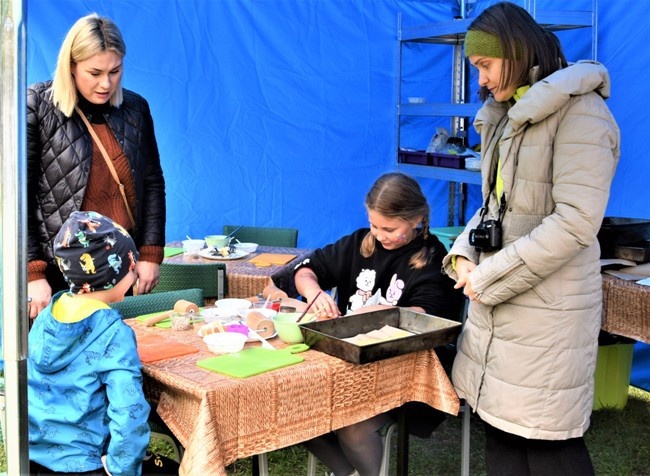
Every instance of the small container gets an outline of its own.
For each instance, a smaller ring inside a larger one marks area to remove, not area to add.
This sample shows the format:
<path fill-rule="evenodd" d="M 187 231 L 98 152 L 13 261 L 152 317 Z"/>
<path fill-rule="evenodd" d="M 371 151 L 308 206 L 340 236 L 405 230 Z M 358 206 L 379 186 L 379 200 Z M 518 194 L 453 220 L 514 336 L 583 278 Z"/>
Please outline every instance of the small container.
<path fill-rule="evenodd" d="M 247 325 L 239 323 L 232 323 L 234 324 L 229 324 L 224 327 L 227 332 L 233 332 L 240 333 L 248 337 L 249 331 L 249 329 Z"/>
<path fill-rule="evenodd" d="M 279 300 L 271 300 L 267 302 L 265 300 L 263 301 L 254 302 L 253 304 L 253 308 L 255 309 L 259 309 L 264 308 L 271 309 L 277 312 L 279 312 L 279 311 L 281 304 L 281 299 L 277 299 Z"/>
<path fill-rule="evenodd" d="M 432 162 L 431 154 L 425 153 L 427 152 L 423 150 L 411 151 L 404 150 L 400 150 L 398 154 L 398 162 L 403 163 L 407 163 L 421 165 L 433 165 Z"/>
<path fill-rule="evenodd" d="M 183 240 L 182 244 L 184 255 L 184 257 L 191 260 L 198 259 L 200 250 L 204 248 L 205 244 L 205 240 L 192 239 L 187 240 Z"/>
<path fill-rule="evenodd" d="M 293 306 L 281 305 L 278 312 L 281 313 L 292 313 L 296 312 L 296 307 Z"/>

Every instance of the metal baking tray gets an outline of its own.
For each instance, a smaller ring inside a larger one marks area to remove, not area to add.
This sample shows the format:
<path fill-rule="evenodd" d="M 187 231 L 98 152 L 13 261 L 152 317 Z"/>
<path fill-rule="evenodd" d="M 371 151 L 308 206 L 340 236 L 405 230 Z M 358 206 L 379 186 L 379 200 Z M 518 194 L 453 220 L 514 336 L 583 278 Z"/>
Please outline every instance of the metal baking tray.
<path fill-rule="evenodd" d="M 396 307 L 389 309 L 322 321 L 313 322 L 300 325 L 305 342 L 311 348 L 335 356 L 352 363 L 361 364 L 450 344 L 455 342 L 461 330 L 461 323 L 443 318 Z M 413 332 L 415 335 L 368 345 L 360 346 L 344 341 L 342 339 L 379 329 L 387 325 Z"/>
<path fill-rule="evenodd" d="M 640 241 L 638 242 L 615 246 L 614 253 L 616 258 L 631 260 L 639 264 L 650 262 L 650 241 Z"/>

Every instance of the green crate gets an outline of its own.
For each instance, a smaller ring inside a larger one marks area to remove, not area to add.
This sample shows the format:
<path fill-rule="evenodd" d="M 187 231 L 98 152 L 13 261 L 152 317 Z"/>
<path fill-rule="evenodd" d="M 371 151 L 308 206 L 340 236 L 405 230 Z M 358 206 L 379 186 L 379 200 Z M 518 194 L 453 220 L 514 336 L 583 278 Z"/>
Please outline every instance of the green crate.
<path fill-rule="evenodd" d="M 430 233 L 438 237 L 438 238 L 443 244 L 449 250 L 453 244 L 456 238 L 461 234 L 465 227 L 463 226 L 451 226 L 453 227 L 448 227 L 430 228 Z"/>
<path fill-rule="evenodd" d="M 614 344 L 599 346 L 595 376 L 594 410 L 605 409 L 624 409 L 627 402 L 632 364 L 633 350 L 634 344 Z"/>

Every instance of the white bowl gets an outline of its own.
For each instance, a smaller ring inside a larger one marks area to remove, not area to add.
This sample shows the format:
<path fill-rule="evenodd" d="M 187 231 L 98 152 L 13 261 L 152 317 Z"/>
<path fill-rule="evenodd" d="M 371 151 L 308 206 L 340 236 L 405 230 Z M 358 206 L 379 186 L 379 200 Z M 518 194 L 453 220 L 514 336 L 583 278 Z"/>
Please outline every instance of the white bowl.
<path fill-rule="evenodd" d="M 229 323 L 232 321 L 239 321 L 239 310 L 234 308 L 223 308 L 213 307 L 211 308 L 207 308 L 200 311 L 199 315 L 203 318 L 204 322 L 209 323 L 220 319 L 224 323 Z"/>
<path fill-rule="evenodd" d="M 250 243 L 246 242 L 244 243 L 236 243 L 233 245 L 235 248 L 237 250 L 249 253 L 252 253 L 256 251 L 258 247 L 258 243 Z"/>
<path fill-rule="evenodd" d="M 215 354 L 221 354 L 237 352 L 243 349 L 247 339 L 247 336 L 238 332 L 224 332 L 222 333 L 214 333 L 203 336 L 203 340 L 206 344 L 211 352 Z"/>
<path fill-rule="evenodd" d="M 412 104 L 421 104 L 425 102 L 425 98 L 423 97 L 408 97 L 408 102 Z"/>
<path fill-rule="evenodd" d="M 215 306 L 222 309 L 226 309 L 237 312 L 250 308 L 252 306 L 252 302 L 246 299 L 236 298 L 227 298 L 215 301 Z"/>
<path fill-rule="evenodd" d="M 266 308 L 256 308 L 252 309 L 248 309 L 238 312 L 238 315 L 244 319 L 244 323 L 248 315 L 252 312 L 257 312 L 261 314 L 266 318 L 270 319 L 278 313 L 278 312 L 272 309 Z"/>

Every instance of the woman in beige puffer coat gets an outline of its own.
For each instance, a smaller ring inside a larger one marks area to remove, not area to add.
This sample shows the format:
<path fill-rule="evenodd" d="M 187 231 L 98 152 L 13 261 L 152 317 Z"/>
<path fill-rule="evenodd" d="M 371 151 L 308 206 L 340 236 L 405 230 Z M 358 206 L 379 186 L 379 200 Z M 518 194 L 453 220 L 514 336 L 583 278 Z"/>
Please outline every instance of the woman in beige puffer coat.
<path fill-rule="evenodd" d="M 594 62 L 581 62 L 567 66 L 556 38 L 541 29 L 524 9 L 509 3 L 499 3 L 487 9 L 473 21 L 465 39 L 465 53 L 479 72 L 479 83 L 487 99 L 473 122 L 481 137 L 484 214 L 479 209 L 455 243 L 442 265 L 470 299 L 469 315 L 459 340 L 452 376 L 456 390 L 486 423 L 486 461 L 489 474 L 593 474 L 590 458 L 582 437 L 588 426 L 593 403 L 593 386 L 601 312 L 600 250 L 596 237 L 607 206 L 610 186 L 619 156 L 619 130 L 604 100 L 609 96 L 609 75 L 603 66 Z M 502 244 L 492 251 L 478 250 L 468 242 L 471 233 L 484 219 L 502 223 Z"/>

